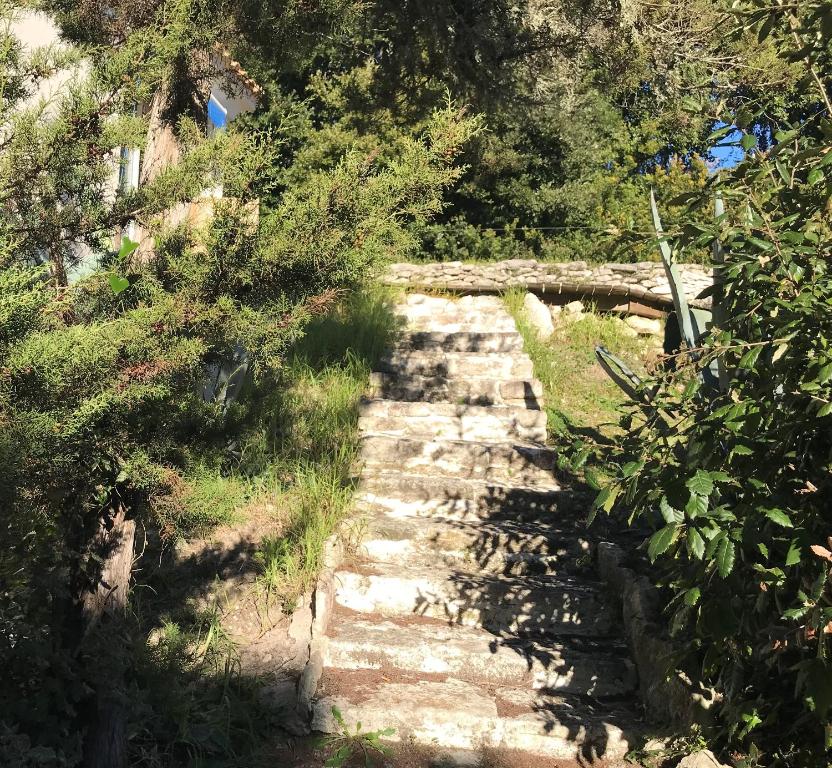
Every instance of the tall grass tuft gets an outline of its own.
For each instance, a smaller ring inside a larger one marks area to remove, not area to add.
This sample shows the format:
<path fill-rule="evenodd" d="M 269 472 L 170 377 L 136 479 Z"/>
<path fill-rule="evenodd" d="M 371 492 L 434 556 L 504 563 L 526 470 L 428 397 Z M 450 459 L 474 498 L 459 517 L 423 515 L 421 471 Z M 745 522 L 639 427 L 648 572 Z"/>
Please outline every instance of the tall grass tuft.
<path fill-rule="evenodd" d="M 379 290 L 352 295 L 329 315 L 315 320 L 290 356 L 283 375 L 283 385 L 265 396 L 260 424 L 241 451 L 240 469 L 255 475 L 260 468 L 261 496 L 276 508 L 282 524 L 280 532 L 263 538 L 257 555 L 261 585 L 269 601 L 277 600 L 286 611 L 292 610 L 300 594 L 309 588 L 321 567 L 325 542 L 348 513 L 352 496 L 351 480 L 358 452 L 358 405 L 368 383 L 369 372 L 397 330 L 389 293 Z"/>

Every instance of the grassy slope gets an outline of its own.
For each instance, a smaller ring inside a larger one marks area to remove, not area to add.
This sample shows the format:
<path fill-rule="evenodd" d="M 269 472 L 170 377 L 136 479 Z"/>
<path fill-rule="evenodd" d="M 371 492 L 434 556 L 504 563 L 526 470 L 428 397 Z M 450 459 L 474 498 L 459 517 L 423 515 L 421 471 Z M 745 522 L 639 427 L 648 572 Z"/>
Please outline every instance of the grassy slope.
<path fill-rule="evenodd" d="M 636 371 L 643 368 L 649 358 L 656 356 L 652 349 L 658 344 L 642 337 L 634 337 L 619 317 L 590 311 L 574 321 L 561 315 L 551 339 L 540 340 L 526 318 L 523 308 L 524 290 L 514 290 L 505 293 L 505 301 L 524 339 L 525 348 L 533 361 L 536 375 L 544 386 L 546 409 L 548 413 L 550 434 L 554 439 L 596 432 L 606 437 L 617 428 L 618 409 L 626 399 L 622 392 L 604 373 L 594 355 L 595 345 L 600 344 L 629 362 Z"/>
<path fill-rule="evenodd" d="M 134 591 L 134 610 L 139 623 L 154 639 L 145 647 L 137 647 L 136 690 L 131 760 L 137 767 L 273 765 L 273 757 L 266 754 L 276 722 L 258 698 L 262 682 L 240 669 L 240 648 L 247 639 L 229 635 L 225 622 L 232 609 L 216 559 L 230 556 L 233 573 L 238 573 L 238 548 L 254 554 L 258 590 L 243 599 L 254 619 L 254 637 L 294 607 L 297 597 L 308 588 L 319 570 L 324 542 L 348 513 L 352 496 L 350 480 L 358 448 L 358 405 L 372 367 L 396 328 L 387 292 L 375 291 L 349 297 L 331 315 L 313 320 L 304 339 L 290 353 L 280 386 L 252 393 L 259 400 L 256 417 L 213 457 L 207 456 L 191 471 L 187 493 L 170 513 L 167 535 L 178 540 L 180 553 L 193 554 L 194 569 L 177 566 Z"/>

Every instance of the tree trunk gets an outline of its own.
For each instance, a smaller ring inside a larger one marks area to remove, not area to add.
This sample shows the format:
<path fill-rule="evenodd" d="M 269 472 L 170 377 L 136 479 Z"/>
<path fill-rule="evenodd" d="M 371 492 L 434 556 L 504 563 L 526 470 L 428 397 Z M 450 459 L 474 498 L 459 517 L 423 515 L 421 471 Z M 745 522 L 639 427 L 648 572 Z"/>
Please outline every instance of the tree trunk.
<path fill-rule="evenodd" d="M 152 98 L 149 110 L 148 121 L 148 129 L 145 148 L 142 157 L 139 178 L 139 185 L 144 185 L 154 180 L 167 167 L 177 163 L 180 157 L 180 148 L 173 127 L 168 118 L 169 87 L 162 85 Z"/>
<path fill-rule="evenodd" d="M 127 711 L 124 678 L 127 667 L 129 646 L 125 616 L 133 558 L 135 534 L 135 521 L 126 519 L 126 509 L 119 503 L 111 514 L 102 518 L 93 549 L 104 559 L 100 578 L 95 587 L 84 594 L 82 600 L 85 639 L 95 633 L 100 653 L 96 656 L 98 674 L 84 747 L 84 768 L 127 768 Z"/>
<path fill-rule="evenodd" d="M 139 187 L 154 181 L 168 166 L 178 163 L 180 156 L 180 148 L 171 123 L 167 118 L 169 95 L 169 88 L 164 83 L 154 95 L 151 101 L 148 114 L 148 127 L 145 148 L 142 153 L 139 177 Z M 137 222 L 134 233 L 138 247 L 134 252 L 132 258 L 138 263 L 145 263 L 151 258 L 154 246 L 153 238 L 148 231 Z"/>

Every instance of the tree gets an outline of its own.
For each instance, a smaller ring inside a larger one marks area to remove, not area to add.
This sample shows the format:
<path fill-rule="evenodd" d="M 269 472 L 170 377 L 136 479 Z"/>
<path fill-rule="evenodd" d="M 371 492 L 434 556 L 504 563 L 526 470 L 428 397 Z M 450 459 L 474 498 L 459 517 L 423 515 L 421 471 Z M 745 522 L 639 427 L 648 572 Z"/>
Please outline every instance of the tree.
<path fill-rule="evenodd" d="M 308 56 L 287 60 L 255 57 L 256 72 L 281 108 L 260 113 L 259 124 L 292 128 L 280 161 L 294 170 L 327 167 L 347 145 L 371 146 L 382 135 L 386 147 L 398 136 L 418 133 L 426 116 L 446 92 L 486 116 L 487 128 L 465 150 L 466 173 L 440 218 L 418 233 L 426 247 L 425 258 L 492 257 L 527 254 L 554 258 L 652 258 L 652 247 L 643 241 L 650 228 L 645 193 L 655 185 L 662 203 L 702 186 L 710 159 L 706 139 L 713 127 L 712 115 L 705 107 L 717 81 L 719 93 L 738 110 L 745 101 L 766 97 L 769 111 L 786 109 L 798 99 L 793 68 L 773 56 L 770 43 L 746 35 L 729 43 L 721 32 L 726 8 L 709 0 L 699 2 L 633 3 L 622 9 L 603 3 L 528 2 L 511 4 L 496 0 L 460 3 L 374 3 L 350 13 L 332 35 L 322 39 Z M 675 205 L 666 222 L 675 226 Z"/>
<path fill-rule="evenodd" d="M 385 165 L 361 153 L 345 153 L 331 169 L 312 174 L 276 198 L 273 210 L 256 215 L 258 194 L 268 185 L 270 138 L 231 130 L 208 137 L 190 109 L 173 109 L 177 67 L 183 61 L 199 61 L 213 39 L 195 38 L 191 25 L 202 18 L 214 31 L 209 12 L 223 7 L 180 1 L 137 6 L 122 18 L 116 6 L 104 33 L 85 25 L 87 76 L 72 80 L 49 108 L 25 99 L 59 61 L 24 55 L 6 26 L 0 40 L 3 143 L 0 149 L 0 448 L 0 520 L 9 545 L 0 560 L 3 678 L 0 688 L 3 729 L 0 750 L 23 750 L 23 761 L 48 753 L 68 764 L 120 766 L 126 764 L 126 683 L 130 670 L 131 624 L 125 613 L 136 523 L 153 525 L 155 502 L 188 483 L 183 473 L 189 456 L 228 424 L 228 408 L 202 395 L 206 368 L 242 344 L 248 351 L 252 376 L 275 383 L 286 347 L 302 334 L 305 322 L 342 292 L 362 283 L 383 259 L 414 246 L 405 224 L 440 211 L 443 190 L 460 175 L 454 164 L 461 145 L 477 130 L 477 123 L 450 105 L 432 115 L 422 136 L 401 143 Z M 117 146 L 142 144 L 162 114 L 175 139 L 177 163 L 167 164 L 136 191 L 113 191 L 105 184 Z M 157 214 L 196 197 L 219 177 L 228 199 L 217 201 L 212 219 L 198 227 L 166 226 Z M 139 219 L 156 237 L 151 258 L 135 259 L 127 242 L 117 252 L 109 241 L 116 228 Z M 101 266 L 74 283 L 67 280 L 68 267 L 83 260 L 94 248 Z M 166 109 L 143 117 L 131 116 L 133 103 L 153 101 L 161 88 Z"/>
<path fill-rule="evenodd" d="M 655 531 L 645 544 L 653 578 L 666 592 L 670 627 L 684 654 L 682 662 L 691 673 L 717 689 L 722 696 L 713 742 L 740 754 L 747 765 L 814 766 L 827 763 L 832 740 L 832 667 L 829 662 L 832 613 L 829 525 L 832 378 L 829 259 L 832 252 L 829 163 L 832 158 L 830 4 L 818 1 L 795 8 L 753 1 L 736 5 L 732 36 L 738 40 L 750 33 L 770 46 L 792 77 L 798 67 L 800 96 L 782 112 L 771 114 L 772 94 L 742 100 L 740 113 L 733 101 L 714 99 L 714 118 L 726 124 L 714 138 L 729 132 L 734 121 L 743 129 L 735 144 L 747 154 L 736 168 L 713 176 L 693 204 L 712 208 L 715 194 L 724 200 L 725 212 L 707 224 L 692 220 L 674 239 L 676 247 L 697 250 L 717 241 L 723 262 L 715 323 L 696 349 L 686 348 L 677 358 L 678 367 L 644 384 L 644 393 L 654 393 L 645 417 L 630 416 L 617 481 L 601 493 L 598 503 L 608 509 L 616 500 Z M 725 373 L 721 387 L 708 385 L 702 371 L 716 361 Z"/>

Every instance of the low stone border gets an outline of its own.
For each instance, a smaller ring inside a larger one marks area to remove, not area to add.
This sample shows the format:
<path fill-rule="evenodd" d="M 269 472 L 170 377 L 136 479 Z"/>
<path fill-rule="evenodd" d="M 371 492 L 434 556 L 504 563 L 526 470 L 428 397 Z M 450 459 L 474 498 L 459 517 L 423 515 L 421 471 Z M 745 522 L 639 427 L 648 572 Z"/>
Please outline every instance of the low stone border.
<path fill-rule="evenodd" d="M 642 262 L 630 264 L 611 263 L 592 265 L 585 262 L 551 263 L 516 259 L 490 263 L 435 262 L 421 263 L 397 263 L 389 266 L 381 281 L 388 285 L 473 293 L 482 292 L 492 293 L 519 286 L 550 302 L 567 303 L 576 298 L 592 299 L 602 309 L 654 316 L 672 309 L 671 291 L 662 264 L 658 262 Z M 712 284 L 712 271 L 699 265 L 685 264 L 680 266 L 683 287 L 688 298 L 693 299 Z M 709 300 L 700 300 L 700 304 L 707 304 Z"/>
<path fill-rule="evenodd" d="M 709 725 L 713 718 L 712 708 L 717 699 L 715 693 L 698 685 L 683 673 L 673 668 L 671 660 L 675 650 L 670 640 L 666 638 L 661 617 L 659 593 L 649 580 L 624 565 L 625 553 L 616 543 L 599 542 L 597 552 L 598 571 L 621 608 L 624 633 L 639 676 L 639 692 L 649 718 L 655 722 L 668 723 L 689 728 L 692 724 Z"/>
<path fill-rule="evenodd" d="M 323 565 L 313 588 L 302 596 L 297 609 L 293 612 L 287 635 L 304 649 L 306 659 L 296 681 L 287 681 L 290 687 L 278 694 L 282 708 L 286 715 L 281 724 L 290 734 L 300 736 L 310 733 L 312 702 L 323 671 L 324 644 L 335 601 L 335 573 L 343 561 L 345 552 L 342 531 L 337 531 L 327 539 L 324 546 Z"/>

